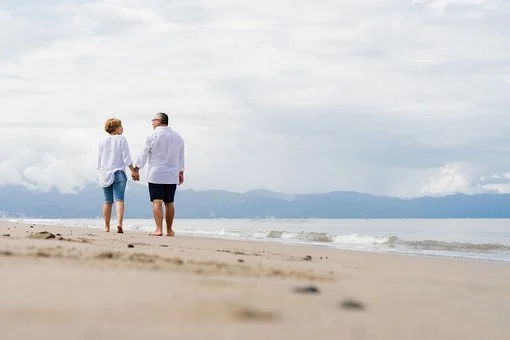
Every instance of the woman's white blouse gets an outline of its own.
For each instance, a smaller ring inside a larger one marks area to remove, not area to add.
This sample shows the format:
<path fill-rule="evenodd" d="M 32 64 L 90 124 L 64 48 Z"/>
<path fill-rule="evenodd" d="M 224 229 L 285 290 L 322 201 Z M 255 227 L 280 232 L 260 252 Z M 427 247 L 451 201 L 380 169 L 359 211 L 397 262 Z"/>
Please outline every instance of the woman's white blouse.
<path fill-rule="evenodd" d="M 113 183 L 114 177 L 114 173 L 118 170 L 126 171 L 124 169 L 133 163 L 131 157 L 128 143 L 125 137 L 121 135 L 109 135 L 102 140 L 99 145 L 98 162 L 97 168 L 99 171 L 99 184 L 103 187 L 107 187 Z"/>

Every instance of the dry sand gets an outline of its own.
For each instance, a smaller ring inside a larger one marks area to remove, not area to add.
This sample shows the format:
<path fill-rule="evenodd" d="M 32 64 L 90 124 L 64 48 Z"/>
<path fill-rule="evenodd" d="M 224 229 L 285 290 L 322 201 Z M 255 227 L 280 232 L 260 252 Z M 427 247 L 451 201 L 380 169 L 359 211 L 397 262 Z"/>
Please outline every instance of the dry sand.
<path fill-rule="evenodd" d="M 503 263 L 393 255 L 252 242 L 234 241 L 189 237 L 154 237 L 140 233 L 105 233 L 100 230 L 42 226 L 0 222 L 0 332 L 2 340 L 19 339 L 203 339 L 452 339 L 510 339 L 510 264 Z"/>

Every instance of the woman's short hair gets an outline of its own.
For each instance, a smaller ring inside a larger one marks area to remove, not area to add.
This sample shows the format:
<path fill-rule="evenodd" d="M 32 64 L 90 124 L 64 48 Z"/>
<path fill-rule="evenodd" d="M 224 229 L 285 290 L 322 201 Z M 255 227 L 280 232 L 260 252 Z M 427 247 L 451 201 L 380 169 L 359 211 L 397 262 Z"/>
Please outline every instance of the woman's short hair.
<path fill-rule="evenodd" d="M 105 129 L 106 132 L 110 134 L 112 133 L 118 128 L 122 126 L 122 123 L 120 119 L 115 118 L 111 118 L 106 120 L 104 129 Z"/>

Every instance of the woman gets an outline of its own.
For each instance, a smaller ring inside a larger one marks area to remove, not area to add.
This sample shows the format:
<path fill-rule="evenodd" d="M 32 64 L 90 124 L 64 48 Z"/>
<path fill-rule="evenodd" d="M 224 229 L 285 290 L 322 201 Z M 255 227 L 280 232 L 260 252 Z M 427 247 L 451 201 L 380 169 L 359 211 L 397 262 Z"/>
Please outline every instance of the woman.
<path fill-rule="evenodd" d="M 122 136 L 123 130 L 121 119 L 113 118 L 109 118 L 105 123 L 104 129 L 109 135 L 100 142 L 98 160 L 99 182 L 103 189 L 104 193 L 104 198 L 103 213 L 105 225 L 105 232 L 109 232 L 113 201 L 115 201 L 117 218 L 117 232 L 123 234 L 124 196 L 127 179 L 125 168 L 128 167 L 131 171 L 133 179 L 136 180 L 137 176 L 130 154 L 129 147 L 126 138 Z"/>

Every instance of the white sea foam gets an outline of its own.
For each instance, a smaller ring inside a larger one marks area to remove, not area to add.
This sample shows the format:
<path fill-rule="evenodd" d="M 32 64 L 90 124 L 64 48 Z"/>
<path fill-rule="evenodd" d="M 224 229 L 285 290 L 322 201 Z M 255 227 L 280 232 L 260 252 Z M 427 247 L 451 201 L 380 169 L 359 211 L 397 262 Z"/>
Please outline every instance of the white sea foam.
<path fill-rule="evenodd" d="M 349 235 L 340 235 L 335 237 L 333 242 L 335 243 L 342 244 L 364 244 L 368 245 L 383 244 L 387 243 L 390 238 L 388 237 L 380 237 L 364 236 L 360 236 L 356 234 L 353 234 Z"/>

